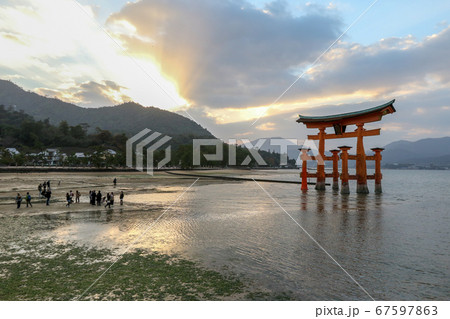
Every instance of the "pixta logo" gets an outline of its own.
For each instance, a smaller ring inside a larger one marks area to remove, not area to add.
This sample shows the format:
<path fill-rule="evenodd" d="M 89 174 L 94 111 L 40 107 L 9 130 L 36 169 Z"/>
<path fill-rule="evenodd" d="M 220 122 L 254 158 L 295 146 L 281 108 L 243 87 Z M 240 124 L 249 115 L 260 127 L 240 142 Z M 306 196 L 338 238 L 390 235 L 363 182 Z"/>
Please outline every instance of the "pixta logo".
<path fill-rule="evenodd" d="M 151 133 L 152 131 L 146 128 L 126 141 L 126 163 L 127 167 L 134 168 L 139 171 L 144 171 L 144 167 L 143 163 L 144 159 L 144 149 L 146 149 L 147 160 L 146 169 L 147 174 L 153 175 L 154 166 L 153 163 L 154 156 L 153 155 L 155 151 L 172 139 L 172 137 L 156 132 Z M 171 158 L 171 147 L 170 145 L 165 148 L 165 157 L 157 163 L 157 168 L 159 169 L 169 162 Z M 136 165 L 133 167 L 133 156 L 135 153 Z"/>
<path fill-rule="evenodd" d="M 297 147 L 301 145 L 313 151 L 316 156 L 319 165 L 323 165 L 323 161 L 314 142 L 310 140 L 301 141 L 293 138 L 272 138 L 270 139 L 262 138 L 252 143 L 247 139 L 240 139 L 239 142 L 240 146 L 247 149 L 249 154 L 242 162 L 237 163 L 236 150 L 238 140 L 234 139 L 228 139 L 228 165 L 248 166 L 253 158 L 258 166 L 266 166 L 267 164 L 264 160 L 259 152 L 263 145 L 266 145 L 266 149 L 273 149 L 272 146 L 277 147 L 280 158 L 280 165 L 287 165 L 288 159 L 288 147 Z M 224 154 L 223 149 L 224 141 L 217 139 L 193 139 L 193 165 L 198 167 L 201 163 L 201 159 L 202 155 L 207 161 L 224 161 Z M 203 154 L 201 150 L 201 146 L 213 146 L 215 150 L 215 154 Z M 300 162 L 300 158 L 299 156 L 295 162 Z"/>

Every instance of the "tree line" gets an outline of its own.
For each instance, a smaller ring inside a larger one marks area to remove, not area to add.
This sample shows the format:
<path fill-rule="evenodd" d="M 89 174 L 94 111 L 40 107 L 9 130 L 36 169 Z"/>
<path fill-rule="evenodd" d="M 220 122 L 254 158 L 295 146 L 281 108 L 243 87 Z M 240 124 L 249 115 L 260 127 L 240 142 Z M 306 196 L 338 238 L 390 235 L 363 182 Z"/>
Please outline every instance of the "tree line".
<path fill-rule="evenodd" d="M 123 133 L 114 134 L 109 131 L 97 127 L 91 134 L 87 124 L 69 125 L 66 121 L 62 121 L 57 125 L 53 125 L 47 120 L 37 120 L 22 111 L 18 111 L 13 108 L 0 105 L 0 165 L 42 165 L 45 161 L 45 150 L 49 148 L 55 148 L 66 155 L 60 157 L 57 164 L 64 166 L 122 167 L 126 165 L 125 147 L 128 136 Z M 171 160 L 166 166 L 177 167 L 185 169 L 193 168 L 193 150 L 192 141 L 196 136 L 175 136 L 168 144 L 172 145 Z M 209 161 L 202 155 L 215 153 L 215 146 L 205 146 L 201 148 L 201 166 L 220 167 L 230 166 L 228 156 L 230 145 L 223 143 L 223 161 Z M 239 166 L 249 155 L 251 161 L 246 164 L 250 167 L 257 167 L 257 163 L 246 147 L 236 146 L 236 162 Z M 279 153 L 259 151 L 259 153 L 269 167 L 277 167 L 280 163 Z M 165 157 L 165 152 L 163 148 L 154 152 L 154 167 Z M 12 154 L 5 149 L 13 147 L 21 152 L 18 154 Z M 84 152 L 84 157 L 75 156 L 75 152 Z M 295 165 L 295 161 L 290 160 L 289 165 Z M 144 151 L 144 163 L 146 163 L 146 156 Z M 110 150 L 114 150 L 115 154 L 111 154 Z"/>

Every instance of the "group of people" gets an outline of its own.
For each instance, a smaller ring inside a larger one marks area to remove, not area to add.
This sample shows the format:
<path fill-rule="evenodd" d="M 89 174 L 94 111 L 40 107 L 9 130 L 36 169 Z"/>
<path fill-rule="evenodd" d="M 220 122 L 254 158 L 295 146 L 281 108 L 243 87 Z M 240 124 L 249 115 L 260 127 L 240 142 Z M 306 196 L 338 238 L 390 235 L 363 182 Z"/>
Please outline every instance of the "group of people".
<path fill-rule="evenodd" d="M 17 208 L 20 208 L 21 204 L 21 203 L 23 199 L 20 193 L 17 193 L 17 195 L 15 199 L 17 206 Z M 26 207 L 32 207 L 31 200 L 31 196 L 28 191 L 25 197 L 26 201 Z"/>
<path fill-rule="evenodd" d="M 75 202 L 76 203 L 80 203 L 80 198 L 81 194 L 77 189 L 74 195 L 71 189 L 70 192 L 66 193 L 66 198 L 67 202 L 66 206 L 69 207 L 70 205 L 71 204 Z M 75 196 L 75 200 L 74 202 L 74 198 Z"/>
<path fill-rule="evenodd" d="M 100 206 L 103 202 L 105 207 L 111 208 L 114 204 L 114 192 L 108 193 L 104 197 L 99 189 L 98 193 L 94 190 L 89 192 L 89 196 L 90 204 Z M 50 181 L 46 181 L 38 185 L 39 198 L 45 197 L 47 207 L 49 204 L 52 192 L 51 193 Z M 77 189 L 74 194 L 71 189 L 70 191 L 66 193 L 66 207 L 68 207 L 74 203 L 80 203 L 81 194 Z M 17 193 L 15 200 L 18 208 L 20 208 L 23 199 L 20 193 Z M 27 206 L 33 207 L 31 201 L 31 196 L 28 191 L 25 197 Z M 123 205 L 124 193 L 125 192 L 121 191 L 119 197 L 120 201 L 120 205 Z M 116 186 L 117 180 L 115 177 L 113 181 L 114 186 Z"/>
<path fill-rule="evenodd" d="M 100 190 L 97 192 L 93 190 L 89 192 L 89 194 L 90 204 L 99 206 L 103 204 L 106 204 L 104 205 L 105 209 L 107 207 L 111 208 L 114 204 L 115 197 L 113 192 L 105 194 L 107 196 L 103 196 Z M 123 205 L 123 201 L 124 195 L 123 191 L 121 191 L 119 197 L 120 201 L 120 205 Z"/>

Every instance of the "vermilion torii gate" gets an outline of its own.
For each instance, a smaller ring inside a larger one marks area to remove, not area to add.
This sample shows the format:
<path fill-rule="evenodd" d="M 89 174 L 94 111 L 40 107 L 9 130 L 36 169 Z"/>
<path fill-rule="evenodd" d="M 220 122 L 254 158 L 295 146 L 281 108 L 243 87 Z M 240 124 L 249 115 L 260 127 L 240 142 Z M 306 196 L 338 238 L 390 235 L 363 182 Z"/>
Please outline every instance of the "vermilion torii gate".
<path fill-rule="evenodd" d="M 382 178 L 380 166 L 382 148 L 373 148 L 374 156 L 366 156 L 363 143 L 363 137 L 380 135 L 380 129 L 364 130 L 364 124 L 372 122 L 380 121 L 384 115 L 393 113 L 396 111 L 393 105 L 395 99 L 389 102 L 372 108 L 359 111 L 334 115 L 324 116 L 304 116 L 300 115 L 296 122 L 305 124 L 307 128 L 317 128 L 320 132 L 316 135 L 308 135 L 309 140 L 319 140 L 318 156 L 308 156 L 309 149 L 301 149 L 302 153 L 302 190 L 307 190 L 307 177 L 317 177 L 316 190 L 324 190 L 326 177 L 333 177 L 333 189 L 339 189 L 338 182 L 339 176 L 341 177 L 341 193 L 349 193 L 348 181 L 353 179 L 357 180 L 357 193 L 368 193 L 367 183 L 367 179 L 375 179 L 375 193 L 381 193 L 381 178 Z M 330 150 L 333 156 L 325 156 L 325 139 L 352 138 L 357 137 L 357 144 L 356 155 L 351 155 L 347 152 L 352 148 L 348 146 L 340 146 L 338 150 Z M 317 160 L 317 173 L 307 173 L 306 166 L 307 159 Z M 366 166 L 366 160 L 375 160 L 375 174 L 368 176 Z M 324 160 L 333 160 L 333 174 L 325 174 Z M 356 175 L 349 175 L 348 170 L 348 160 L 356 160 Z M 348 125 L 356 125 L 356 130 L 352 132 L 345 132 Z M 340 155 L 341 161 L 342 173 L 339 175 L 338 166 L 339 154 L 342 151 Z M 329 134 L 325 132 L 327 127 L 334 127 L 334 134 Z"/>

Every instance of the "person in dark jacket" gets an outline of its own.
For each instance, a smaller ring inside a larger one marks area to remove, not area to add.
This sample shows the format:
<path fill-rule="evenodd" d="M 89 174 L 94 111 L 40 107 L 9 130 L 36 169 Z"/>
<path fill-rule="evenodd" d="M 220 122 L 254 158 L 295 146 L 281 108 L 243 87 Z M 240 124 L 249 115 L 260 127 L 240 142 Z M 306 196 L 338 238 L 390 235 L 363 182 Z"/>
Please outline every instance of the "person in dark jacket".
<path fill-rule="evenodd" d="M 50 188 L 48 189 L 47 190 L 45 194 L 46 199 L 47 197 L 46 204 L 48 207 L 49 205 L 49 204 L 52 192 L 51 192 Z"/>
<path fill-rule="evenodd" d="M 97 195 L 94 189 L 91 194 L 91 198 L 90 201 L 91 205 L 95 205 L 96 203 L 96 197 Z"/>
<path fill-rule="evenodd" d="M 102 205 L 101 204 L 102 198 L 102 196 L 100 189 L 97 193 L 96 197 L 97 205 L 98 206 Z"/>
<path fill-rule="evenodd" d="M 123 205 L 123 202 L 124 194 L 122 190 L 119 197 L 120 201 L 120 205 Z"/>
<path fill-rule="evenodd" d="M 72 204 L 72 199 L 70 195 L 70 193 L 66 193 L 66 198 L 67 202 L 66 207 L 70 207 L 71 202 Z"/>
<path fill-rule="evenodd" d="M 15 199 L 17 206 L 18 210 L 20 208 L 21 204 L 22 198 L 20 194 L 21 193 L 17 193 L 17 195 Z"/>

